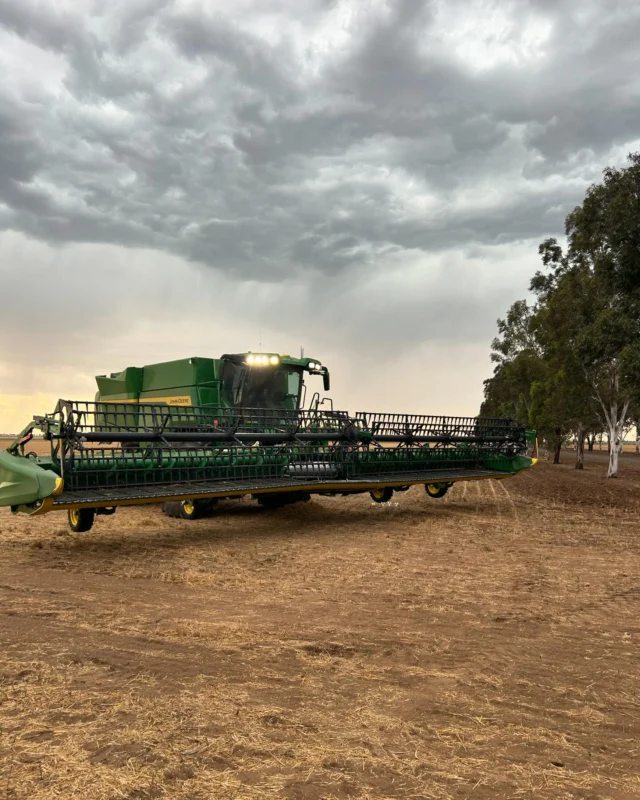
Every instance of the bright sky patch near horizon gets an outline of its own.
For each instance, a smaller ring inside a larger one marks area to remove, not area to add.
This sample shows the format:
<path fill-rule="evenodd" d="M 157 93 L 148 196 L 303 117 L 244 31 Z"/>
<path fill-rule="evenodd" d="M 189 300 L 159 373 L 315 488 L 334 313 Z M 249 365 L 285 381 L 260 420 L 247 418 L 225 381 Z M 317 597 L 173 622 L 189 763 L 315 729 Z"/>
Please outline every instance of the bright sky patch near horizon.
<path fill-rule="evenodd" d="M 538 267 L 537 246 L 544 237 L 562 235 L 564 219 L 608 164 L 623 164 L 628 152 L 640 148 L 640 6 L 609 0 L 424 1 L 242 0 L 233 4 L 203 0 L 121 0 L 107 4 L 91 0 L 0 0 L 0 320 L 0 432 L 15 432 L 37 413 L 50 412 L 57 397 L 90 399 L 95 391 L 94 375 L 170 358 L 259 349 L 297 353 L 301 347 L 331 367 L 335 405 L 346 409 L 471 414 L 478 411 L 497 317 L 526 292 L 529 278 Z"/>

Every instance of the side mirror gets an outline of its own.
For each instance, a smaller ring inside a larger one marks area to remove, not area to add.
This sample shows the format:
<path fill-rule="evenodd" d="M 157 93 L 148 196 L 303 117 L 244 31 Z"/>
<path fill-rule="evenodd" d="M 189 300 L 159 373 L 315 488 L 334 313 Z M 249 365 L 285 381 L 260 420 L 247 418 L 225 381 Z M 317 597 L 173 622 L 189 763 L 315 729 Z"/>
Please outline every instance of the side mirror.
<path fill-rule="evenodd" d="M 326 369 L 323 374 L 323 383 L 324 391 L 329 391 L 330 389 L 330 377 L 329 373 Z"/>

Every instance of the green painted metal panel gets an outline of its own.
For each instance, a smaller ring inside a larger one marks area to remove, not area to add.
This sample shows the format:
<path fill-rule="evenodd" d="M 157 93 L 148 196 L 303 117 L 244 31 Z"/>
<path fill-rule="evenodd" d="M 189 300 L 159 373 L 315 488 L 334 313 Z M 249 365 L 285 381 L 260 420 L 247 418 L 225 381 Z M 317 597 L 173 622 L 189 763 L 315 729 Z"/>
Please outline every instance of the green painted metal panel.
<path fill-rule="evenodd" d="M 155 404 L 160 403 L 165 403 L 169 405 L 184 406 L 198 406 L 198 387 L 195 385 L 184 385 L 168 388 L 158 388 L 153 390 L 143 391 L 140 395 L 140 403 L 151 402 Z"/>
<path fill-rule="evenodd" d="M 52 495 L 55 490 L 58 477 L 56 473 L 42 468 L 32 459 L 0 451 L 0 506 L 14 506 L 34 503 Z"/>
<path fill-rule="evenodd" d="M 212 387 L 198 387 L 197 394 L 198 392 L 198 399 L 196 404 L 202 406 L 221 406 L 220 389 L 219 385 Z"/>
<path fill-rule="evenodd" d="M 215 359 L 195 357 L 191 358 L 144 366 L 142 392 L 155 392 L 179 387 L 205 385 L 219 380 L 219 362 Z"/>
<path fill-rule="evenodd" d="M 96 407 L 96 430 L 106 430 L 106 424 L 105 420 L 114 421 L 123 429 L 133 429 L 137 427 L 139 419 L 138 407 L 137 403 L 125 402 L 123 398 L 115 398 L 109 402 L 97 402 Z M 137 395 L 134 399 L 138 401 Z M 124 402 L 117 402 L 122 399 Z"/>
<path fill-rule="evenodd" d="M 129 367 L 118 373 L 113 373 L 109 376 L 97 376 L 96 379 L 100 396 L 100 399 L 108 398 L 113 399 L 137 399 L 142 388 L 143 376 L 143 369 L 136 367 Z"/>

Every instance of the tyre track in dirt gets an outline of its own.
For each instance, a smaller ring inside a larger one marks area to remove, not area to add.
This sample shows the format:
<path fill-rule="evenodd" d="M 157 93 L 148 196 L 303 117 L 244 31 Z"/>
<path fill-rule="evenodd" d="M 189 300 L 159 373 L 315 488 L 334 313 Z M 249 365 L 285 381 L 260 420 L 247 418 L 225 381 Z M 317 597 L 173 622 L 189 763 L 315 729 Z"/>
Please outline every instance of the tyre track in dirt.
<path fill-rule="evenodd" d="M 0 784 L 10 800 L 51 800 L 55 797 L 201 800 L 212 798 L 284 799 L 431 797 L 442 799 L 513 797 L 549 800 L 595 796 L 629 800 L 640 796 L 638 728 L 640 609 L 636 575 L 640 574 L 639 474 L 603 485 L 600 465 L 580 473 L 543 465 L 504 484 L 457 486 L 440 502 L 414 489 L 381 508 L 364 497 L 318 501 L 278 512 L 261 512 L 241 503 L 198 523 L 164 519 L 157 509 L 132 510 L 104 520 L 85 538 L 67 535 L 62 519 L 0 516 L 0 632 L 2 649 Z"/>

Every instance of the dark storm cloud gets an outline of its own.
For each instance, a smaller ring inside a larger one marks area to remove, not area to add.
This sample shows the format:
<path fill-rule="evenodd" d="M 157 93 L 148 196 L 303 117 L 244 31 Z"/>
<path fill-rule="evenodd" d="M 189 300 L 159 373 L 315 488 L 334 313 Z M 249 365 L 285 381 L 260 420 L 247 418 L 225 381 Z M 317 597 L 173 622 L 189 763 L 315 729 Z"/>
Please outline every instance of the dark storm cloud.
<path fill-rule="evenodd" d="M 239 3 L 234 15 L 201 2 L 135 0 L 98 6 L 100 14 L 33 0 L 0 0 L 3 66 L 9 79 L 0 83 L 0 224 L 51 242 L 103 242 L 162 249 L 239 276 L 274 281 L 306 268 L 334 275 L 406 250 L 416 254 L 541 238 L 561 231 L 563 220 L 613 149 L 640 138 L 640 48 L 640 11 L 630 3 L 533 0 L 498 4 L 466 2 L 322 3 Z M 41 52 L 47 57 L 26 71 L 25 61 Z"/>

